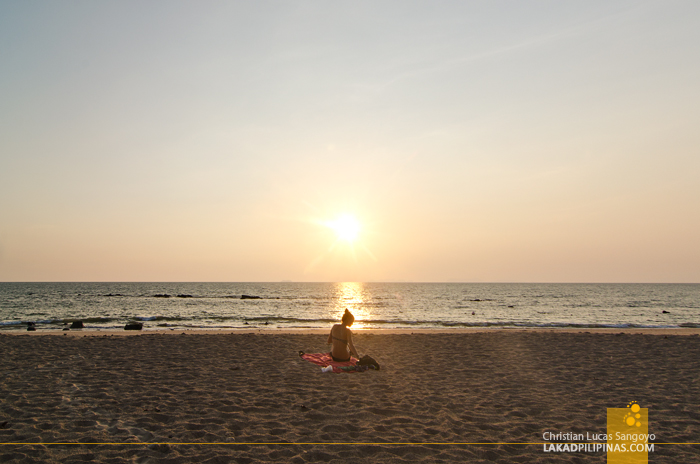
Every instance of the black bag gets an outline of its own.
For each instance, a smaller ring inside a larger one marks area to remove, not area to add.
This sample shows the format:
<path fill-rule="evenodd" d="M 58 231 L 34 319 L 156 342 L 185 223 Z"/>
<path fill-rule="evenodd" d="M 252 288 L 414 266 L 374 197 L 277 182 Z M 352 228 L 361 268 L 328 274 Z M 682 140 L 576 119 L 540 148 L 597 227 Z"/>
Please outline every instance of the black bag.
<path fill-rule="evenodd" d="M 361 357 L 358 363 L 358 365 L 363 366 L 369 366 L 374 369 L 378 370 L 381 368 L 380 367 L 376 360 L 371 357 L 367 355 Z"/>

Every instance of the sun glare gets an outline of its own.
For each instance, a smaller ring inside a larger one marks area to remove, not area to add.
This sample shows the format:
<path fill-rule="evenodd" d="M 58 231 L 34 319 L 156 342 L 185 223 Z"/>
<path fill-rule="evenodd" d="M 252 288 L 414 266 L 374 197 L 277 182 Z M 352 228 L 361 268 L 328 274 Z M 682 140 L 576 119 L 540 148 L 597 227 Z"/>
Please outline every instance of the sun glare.
<path fill-rule="evenodd" d="M 351 243 L 355 241 L 359 235 L 360 227 L 359 223 L 356 218 L 350 215 L 343 215 L 337 219 L 328 223 L 329 227 L 336 232 L 338 238 Z"/>

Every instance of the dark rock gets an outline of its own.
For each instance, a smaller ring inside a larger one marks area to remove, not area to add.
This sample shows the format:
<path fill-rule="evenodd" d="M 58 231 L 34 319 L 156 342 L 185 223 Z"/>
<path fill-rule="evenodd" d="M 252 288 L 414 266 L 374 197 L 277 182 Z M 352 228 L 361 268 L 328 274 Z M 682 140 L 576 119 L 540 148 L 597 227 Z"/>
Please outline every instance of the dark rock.
<path fill-rule="evenodd" d="M 243 294 L 242 296 L 241 294 L 241 299 L 261 299 L 263 298 L 259 296 L 247 295 Z"/>
<path fill-rule="evenodd" d="M 29 321 L 31 322 L 27 322 L 28 327 L 32 327 L 35 326 L 35 322 L 33 322 Z"/>
<path fill-rule="evenodd" d="M 27 329 L 27 331 L 36 331 L 36 328 L 33 326 L 28 326 Z"/>
<path fill-rule="evenodd" d="M 62 331 L 68 331 L 71 329 L 67 327 L 62 329 L 64 330 Z"/>
<path fill-rule="evenodd" d="M 661 312 L 664 314 L 668 314 L 671 312 L 664 310 Z"/>
<path fill-rule="evenodd" d="M 193 298 L 193 295 L 185 294 L 178 294 L 177 297 L 180 298 Z"/>
<path fill-rule="evenodd" d="M 82 321 L 75 321 L 71 324 L 70 328 L 73 329 L 80 329 L 84 328 L 84 325 Z"/>
<path fill-rule="evenodd" d="M 143 324 L 141 323 L 127 323 L 124 328 L 124 330 L 142 330 L 143 326 Z"/>
<path fill-rule="evenodd" d="M 158 298 L 169 298 L 172 296 L 168 294 L 156 294 L 152 296 Z"/>

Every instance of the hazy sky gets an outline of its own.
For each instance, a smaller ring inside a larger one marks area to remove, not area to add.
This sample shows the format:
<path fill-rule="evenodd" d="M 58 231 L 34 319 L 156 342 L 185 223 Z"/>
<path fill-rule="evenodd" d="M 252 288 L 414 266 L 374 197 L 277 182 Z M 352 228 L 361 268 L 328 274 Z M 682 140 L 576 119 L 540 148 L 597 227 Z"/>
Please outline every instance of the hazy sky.
<path fill-rule="evenodd" d="M 700 282 L 700 2 L 694 1 L 276 1 L 72 1 L 0 1 L 0 281 L 373 281 Z M 348 244 L 323 222 L 354 214 L 361 227 L 356 241 Z"/>

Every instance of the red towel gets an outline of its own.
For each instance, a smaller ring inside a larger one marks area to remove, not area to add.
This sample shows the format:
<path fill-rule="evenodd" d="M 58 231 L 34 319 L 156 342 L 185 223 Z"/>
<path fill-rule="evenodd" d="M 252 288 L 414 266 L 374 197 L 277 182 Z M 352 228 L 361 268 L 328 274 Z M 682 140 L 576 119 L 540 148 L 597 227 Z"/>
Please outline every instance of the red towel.
<path fill-rule="evenodd" d="M 329 353 L 312 353 L 310 354 L 305 354 L 301 355 L 301 358 L 310 362 L 318 365 L 324 367 L 331 365 L 334 373 L 347 372 L 356 372 L 354 371 L 346 371 L 339 368 L 342 367 L 354 366 L 359 361 L 353 357 L 348 361 L 342 362 L 338 362 L 334 361 Z"/>

